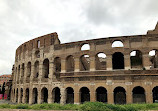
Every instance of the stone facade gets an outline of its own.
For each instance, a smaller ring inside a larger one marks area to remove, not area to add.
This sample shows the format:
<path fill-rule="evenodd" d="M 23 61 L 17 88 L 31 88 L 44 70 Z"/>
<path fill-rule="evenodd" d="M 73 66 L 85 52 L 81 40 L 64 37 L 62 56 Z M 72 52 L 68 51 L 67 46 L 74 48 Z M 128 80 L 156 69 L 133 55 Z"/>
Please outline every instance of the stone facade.
<path fill-rule="evenodd" d="M 157 56 L 158 44 L 158 24 L 153 31 L 148 31 L 146 35 L 139 35 L 125 36 L 104 38 L 61 44 L 59 39 L 57 33 L 53 33 L 36 38 L 25 43 L 18 47 L 16 51 L 15 63 L 13 70 L 13 83 L 11 95 L 11 101 L 13 102 L 34 104 L 37 103 L 39 104 L 44 102 L 51 103 L 59 103 L 63 104 L 68 103 L 80 104 L 86 101 L 92 101 L 90 102 L 98 101 L 111 104 L 142 103 L 140 102 L 152 103 L 158 101 L 158 60 Z M 154 54 L 150 56 L 150 50 Z M 86 45 L 90 47 L 83 48 Z M 118 43 L 122 45 L 117 44 L 114 43 Z"/>

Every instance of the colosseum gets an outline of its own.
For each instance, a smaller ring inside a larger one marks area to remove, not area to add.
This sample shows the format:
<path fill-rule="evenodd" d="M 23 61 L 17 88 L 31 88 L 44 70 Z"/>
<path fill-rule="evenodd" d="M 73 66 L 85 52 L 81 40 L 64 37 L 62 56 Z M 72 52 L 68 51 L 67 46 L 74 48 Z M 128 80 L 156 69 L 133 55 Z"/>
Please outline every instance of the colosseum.
<path fill-rule="evenodd" d="M 15 63 L 12 70 L 13 78 L 12 88 L 11 95 L 11 101 L 15 103 L 41 104 L 41 103 L 80 104 L 86 101 L 90 101 L 93 102 L 97 101 L 112 104 L 146 103 L 151 103 L 158 102 L 158 23 L 154 30 L 147 31 L 147 34 L 141 35 L 124 36 L 112 37 L 89 40 L 80 41 L 61 44 L 56 32 L 36 38 L 24 43 L 17 48 L 16 53 L 15 59 Z"/>

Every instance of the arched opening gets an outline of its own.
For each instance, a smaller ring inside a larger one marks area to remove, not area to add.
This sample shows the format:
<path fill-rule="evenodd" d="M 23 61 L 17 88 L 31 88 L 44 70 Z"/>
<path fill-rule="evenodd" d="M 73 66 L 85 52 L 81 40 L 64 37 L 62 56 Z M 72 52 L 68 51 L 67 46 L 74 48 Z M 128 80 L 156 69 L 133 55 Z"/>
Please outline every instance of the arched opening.
<path fill-rule="evenodd" d="M 145 103 L 146 101 L 145 92 L 144 88 L 143 88 L 139 86 L 138 86 L 134 88 L 132 92 L 133 92 L 133 103 Z"/>
<path fill-rule="evenodd" d="M 32 102 L 33 104 L 37 104 L 38 96 L 38 92 L 37 88 L 33 88 L 33 97 L 32 95 L 33 99 L 32 98 L 33 101 Z"/>
<path fill-rule="evenodd" d="M 26 99 L 26 103 L 29 103 L 29 88 L 27 88 L 26 91 L 26 97 L 25 95 Z"/>
<path fill-rule="evenodd" d="M 96 65 L 95 63 L 96 67 L 96 70 L 106 70 L 106 55 L 103 53 L 98 53 L 96 56 L 96 61 L 95 59 Z"/>
<path fill-rule="evenodd" d="M 90 45 L 88 44 L 83 44 L 81 47 L 81 51 L 90 50 Z"/>
<path fill-rule="evenodd" d="M 67 88 L 66 89 L 66 103 L 69 104 L 73 104 L 74 102 L 74 92 L 73 88 L 69 87 Z"/>
<path fill-rule="evenodd" d="M 143 68 L 142 59 L 142 55 L 141 51 L 137 50 L 135 50 L 130 53 L 131 69 L 132 68 L 135 69 L 133 68 L 138 69 L 142 69 Z"/>
<path fill-rule="evenodd" d="M 18 89 L 17 87 L 16 94 L 16 102 L 18 102 Z"/>
<path fill-rule="evenodd" d="M 126 104 L 126 92 L 124 88 L 122 87 L 116 87 L 114 90 L 114 103 L 117 104 Z"/>
<path fill-rule="evenodd" d="M 20 99 L 20 103 L 22 103 L 23 93 L 23 89 L 21 87 L 21 92 Z"/>
<path fill-rule="evenodd" d="M 35 53 L 35 57 L 40 58 L 40 51 L 38 49 Z"/>
<path fill-rule="evenodd" d="M 41 102 L 43 103 L 47 103 L 48 101 L 48 92 L 47 88 L 44 87 L 41 91 Z"/>
<path fill-rule="evenodd" d="M 157 86 L 155 87 L 154 87 L 152 91 L 153 97 L 153 103 L 158 103 L 158 86 Z"/>
<path fill-rule="evenodd" d="M 57 87 L 55 87 L 52 92 L 53 102 L 56 103 L 60 103 L 60 101 L 61 97 L 59 96 L 61 96 L 60 91 L 61 90 Z"/>
<path fill-rule="evenodd" d="M 27 77 L 30 77 L 31 73 L 31 62 L 28 62 L 27 67 Z"/>
<path fill-rule="evenodd" d="M 39 74 L 39 61 L 36 61 L 34 65 L 34 78 L 38 78 Z"/>
<path fill-rule="evenodd" d="M 149 53 L 149 58 L 151 63 L 150 68 L 158 68 L 158 51 L 156 50 L 151 50 Z"/>
<path fill-rule="evenodd" d="M 37 43 L 37 48 L 40 48 L 40 40 L 38 40 Z"/>
<path fill-rule="evenodd" d="M 19 82 L 20 74 L 20 64 L 18 67 L 18 80 Z"/>
<path fill-rule="evenodd" d="M 90 92 L 88 88 L 86 87 L 82 87 L 80 90 L 80 102 L 82 103 L 91 101 L 90 100 Z"/>
<path fill-rule="evenodd" d="M 115 47 L 124 47 L 123 43 L 121 42 L 123 41 L 116 40 L 118 41 L 114 41 L 112 44 L 113 49 Z"/>
<path fill-rule="evenodd" d="M 21 77 L 23 78 L 24 77 L 24 73 L 25 69 L 24 62 L 22 65 L 22 70 Z"/>
<path fill-rule="evenodd" d="M 67 57 L 66 60 L 66 71 L 69 72 L 74 71 L 74 65 L 75 67 L 74 62 L 74 57 L 71 55 Z"/>
<path fill-rule="evenodd" d="M 90 70 L 90 59 L 89 55 L 82 55 L 80 58 L 80 71 L 86 71 Z"/>
<path fill-rule="evenodd" d="M 44 78 L 48 78 L 49 72 L 49 60 L 47 59 L 46 58 L 43 62 L 43 76 Z"/>
<path fill-rule="evenodd" d="M 61 59 L 58 57 L 57 56 L 54 60 L 55 72 L 61 72 Z"/>
<path fill-rule="evenodd" d="M 103 87 L 98 87 L 96 90 L 96 97 L 97 101 L 107 103 L 107 90 Z"/>
<path fill-rule="evenodd" d="M 115 52 L 112 56 L 112 61 L 113 69 L 124 69 L 124 55 L 120 52 Z"/>

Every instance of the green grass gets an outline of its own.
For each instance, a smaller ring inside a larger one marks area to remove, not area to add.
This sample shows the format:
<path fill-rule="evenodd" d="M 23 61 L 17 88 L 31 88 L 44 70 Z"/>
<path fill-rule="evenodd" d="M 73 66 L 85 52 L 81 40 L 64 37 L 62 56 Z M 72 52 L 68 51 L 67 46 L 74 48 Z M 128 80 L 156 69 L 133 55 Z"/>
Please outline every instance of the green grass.
<path fill-rule="evenodd" d="M 45 103 L 41 104 L 27 105 L 29 104 L 19 104 L 15 105 L 7 104 L 0 104 L 0 109 L 26 109 L 43 110 L 68 110 L 85 111 L 137 111 L 154 110 L 158 110 L 158 103 L 150 104 L 134 104 L 118 105 L 110 104 L 106 104 L 99 102 L 87 102 L 85 103 L 80 105 L 70 104 L 62 105 L 54 103 L 50 104 Z"/>

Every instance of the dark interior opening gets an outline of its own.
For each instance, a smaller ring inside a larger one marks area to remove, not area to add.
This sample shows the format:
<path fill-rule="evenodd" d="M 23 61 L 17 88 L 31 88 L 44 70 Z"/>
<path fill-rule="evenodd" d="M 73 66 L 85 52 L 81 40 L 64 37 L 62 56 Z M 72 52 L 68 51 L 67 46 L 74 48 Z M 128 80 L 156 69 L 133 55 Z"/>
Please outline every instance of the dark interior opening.
<path fill-rule="evenodd" d="M 75 103 L 74 102 L 74 92 L 73 88 L 70 88 L 70 87 L 66 89 L 67 93 L 66 99 L 66 103 L 71 104 Z"/>
<path fill-rule="evenodd" d="M 90 92 L 88 88 L 86 87 L 82 87 L 80 90 L 81 98 L 80 96 L 81 102 L 82 103 L 90 101 Z"/>
<path fill-rule="evenodd" d="M 113 70 L 114 69 L 124 69 L 124 55 L 120 52 L 115 52 L 112 57 Z"/>
<path fill-rule="evenodd" d="M 99 87 L 98 89 L 97 87 L 96 93 L 97 101 L 107 103 L 107 90 L 103 87 Z"/>
<path fill-rule="evenodd" d="M 133 91 L 133 103 L 145 103 L 145 101 L 146 103 L 145 92 L 144 88 L 143 88 L 139 86 L 138 86 L 134 88 Z"/>
<path fill-rule="evenodd" d="M 122 87 L 117 87 L 116 89 L 115 87 L 114 94 L 114 103 L 117 104 L 126 104 L 126 92 L 124 88 Z"/>

